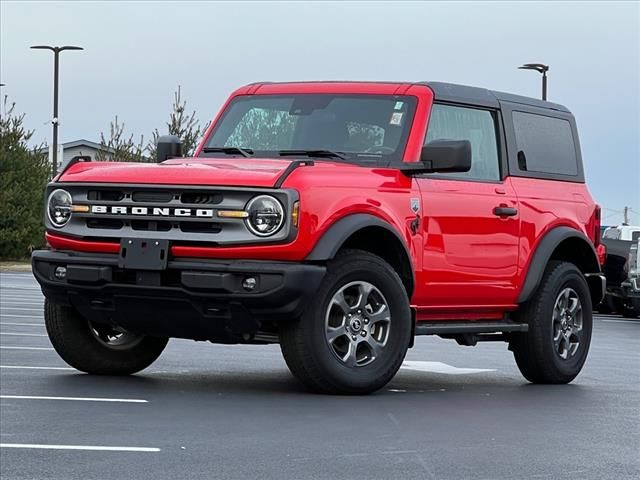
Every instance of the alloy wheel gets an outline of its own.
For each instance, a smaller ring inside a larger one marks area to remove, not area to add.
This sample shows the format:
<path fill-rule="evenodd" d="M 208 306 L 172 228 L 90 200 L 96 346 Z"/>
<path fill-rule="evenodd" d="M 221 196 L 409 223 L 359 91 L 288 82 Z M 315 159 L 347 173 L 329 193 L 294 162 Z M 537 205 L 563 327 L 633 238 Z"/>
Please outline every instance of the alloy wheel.
<path fill-rule="evenodd" d="M 579 349 L 583 334 L 583 313 L 580 299 L 576 291 L 567 287 L 562 290 L 557 297 L 554 305 L 552 318 L 553 326 L 553 341 L 555 350 L 559 357 L 566 360 L 574 356 Z"/>
<path fill-rule="evenodd" d="M 391 324 L 391 319 L 389 305 L 380 290 L 370 283 L 363 281 L 356 281 L 343 286 L 334 294 L 327 309 L 325 323 L 325 335 L 328 346 L 340 361 L 350 367 L 361 367 L 370 364 L 380 357 L 388 341 Z"/>

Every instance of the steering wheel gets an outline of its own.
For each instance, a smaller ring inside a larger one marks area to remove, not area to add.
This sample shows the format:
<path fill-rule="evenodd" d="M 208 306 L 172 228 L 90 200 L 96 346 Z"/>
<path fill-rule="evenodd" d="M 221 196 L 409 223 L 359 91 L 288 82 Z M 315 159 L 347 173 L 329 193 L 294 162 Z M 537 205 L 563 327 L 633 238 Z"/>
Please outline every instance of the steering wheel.
<path fill-rule="evenodd" d="M 392 148 L 387 146 L 373 146 L 368 148 L 362 153 L 367 153 L 386 154 L 390 154 L 395 152 L 395 149 Z"/>

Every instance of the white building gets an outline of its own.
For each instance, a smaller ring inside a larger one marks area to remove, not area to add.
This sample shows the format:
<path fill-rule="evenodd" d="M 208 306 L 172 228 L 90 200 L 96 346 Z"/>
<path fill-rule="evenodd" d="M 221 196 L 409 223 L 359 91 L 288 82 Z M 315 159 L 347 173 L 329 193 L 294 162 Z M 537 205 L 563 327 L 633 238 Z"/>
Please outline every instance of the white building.
<path fill-rule="evenodd" d="M 103 159 L 111 160 L 113 158 L 114 150 L 110 148 L 106 148 L 97 143 L 82 139 L 70 142 L 67 142 L 59 145 L 58 158 L 58 169 L 62 169 L 74 156 L 90 156 L 92 160 L 96 160 L 99 152 L 103 152 Z M 43 154 L 48 156 L 51 162 L 51 155 L 49 151 L 49 147 L 45 147 L 41 151 Z"/>

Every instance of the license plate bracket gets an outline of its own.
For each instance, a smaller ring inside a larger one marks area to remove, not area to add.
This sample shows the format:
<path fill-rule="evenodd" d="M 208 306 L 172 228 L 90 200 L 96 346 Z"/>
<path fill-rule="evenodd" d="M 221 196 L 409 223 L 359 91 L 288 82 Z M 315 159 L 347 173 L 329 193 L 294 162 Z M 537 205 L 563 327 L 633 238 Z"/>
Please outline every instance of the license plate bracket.
<path fill-rule="evenodd" d="M 123 238 L 120 243 L 119 260 L 118 264 L 120 268 L 140 270 L 166 270 L 169 250 L 169 240 L 155 240 L 135 238 Z"/>

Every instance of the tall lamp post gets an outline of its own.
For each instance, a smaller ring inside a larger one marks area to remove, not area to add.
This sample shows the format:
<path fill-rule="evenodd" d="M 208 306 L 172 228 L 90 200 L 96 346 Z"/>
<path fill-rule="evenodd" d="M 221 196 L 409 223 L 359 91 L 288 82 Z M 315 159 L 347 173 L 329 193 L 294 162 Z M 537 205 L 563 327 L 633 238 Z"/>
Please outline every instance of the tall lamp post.
<path fill-rule="evenodd" d="M 51 50 L 54 54 L 54 76 L 53 109 L 53 118 L 52 122 L 53 128 L 53 138 L 52 145 L 53 150 L 52 161 L 53 173 L 54 177 L 57 172 L 58 136 L 58 112 L 59 68 L 59 53 L 66 50 L 83 50 L 83 47 L 73 46 L 58 46 L 36 45 L 29 48 L 34 49 Z"/>
<path fill-rule="evenodd" d="M 547 100 L 547 73 L 550 66 L 539 63 L 528 63 L 518 67 L 520 69 L 533 70 L 537 71 L 542 74 L 542 100 Z"/>

